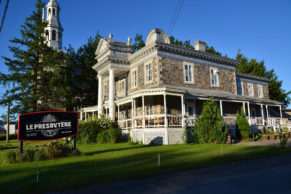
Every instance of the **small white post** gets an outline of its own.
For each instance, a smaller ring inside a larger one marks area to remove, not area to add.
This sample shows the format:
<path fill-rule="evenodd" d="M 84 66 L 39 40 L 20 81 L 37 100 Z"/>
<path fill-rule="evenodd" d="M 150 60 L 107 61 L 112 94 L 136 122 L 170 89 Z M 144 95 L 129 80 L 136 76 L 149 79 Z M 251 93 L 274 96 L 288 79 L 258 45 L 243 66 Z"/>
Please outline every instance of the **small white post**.
<path fill-rule="evenodd" d="M 141 118 L 143 118 L 142 122 L 143 126 L 144 129 L 145 127 L 145 114 L 144 101 L 144 95 L 142 95 L 142 111 L 143 117 Z"/>
<path fill-rule="evenodd" d="M 167 111 L 166 95 L 164 92 L 163 98 L 164 96 L 164 121 L 165 123 L 164 124 L 166 129 L 168 126 Z"/>
<path fill-rule="evenodd" d="M 265 120 L 264 111 L 263 104 L 261 104 L 261 112 L 263 125 L 265 125 Z"/>
<path fill-rule="evenodd" d="M 223 118 L 223 109 L 222 100 L 220 100 L 220 113 Z"/>

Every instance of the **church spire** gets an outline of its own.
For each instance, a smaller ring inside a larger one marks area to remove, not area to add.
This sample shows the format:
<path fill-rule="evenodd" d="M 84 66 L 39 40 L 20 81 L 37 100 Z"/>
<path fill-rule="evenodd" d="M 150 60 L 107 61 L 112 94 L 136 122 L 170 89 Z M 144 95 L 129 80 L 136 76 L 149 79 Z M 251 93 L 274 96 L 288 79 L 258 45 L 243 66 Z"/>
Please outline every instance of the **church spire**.
<path fill-rule="evenodd" d="M 61 50 L 62 48 L 62 35 L 63 29 L 60 22 L 59 18 L 60 8 L 56 0 L 50 0 L 47 5 L 46 7 L 46 11 L 47 15 L 46 16 L 46 20 L 48 23 L 47 28 L 46 26 L 45 32 L 47 39 L 48 46 L 49 46 L 57 50 Z"/>

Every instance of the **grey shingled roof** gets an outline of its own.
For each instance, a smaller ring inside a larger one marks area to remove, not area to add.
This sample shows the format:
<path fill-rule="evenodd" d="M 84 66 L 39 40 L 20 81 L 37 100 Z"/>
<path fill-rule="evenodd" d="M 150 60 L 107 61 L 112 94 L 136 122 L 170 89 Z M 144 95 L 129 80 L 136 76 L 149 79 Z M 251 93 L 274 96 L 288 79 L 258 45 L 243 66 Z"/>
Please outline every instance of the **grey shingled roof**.
<path fill-rule="evenodd" d="M 198 97 L 204 97 L 208 98 L 211 97 L 223 99 L 237 100 L 240 101 L 248 101 L 256 103 L 260 103 L 278 105 L 282 104 L 281 102 L 268 99 L 252 97 L 246 96 L 238 95 L 228 92 L 216 90 L 211 90 L 194 88 L 175 86 L 165 85 L 161 85 L 164 87 L 168 89 L 181 90 L 185 92 L 187 94 L 186 95 Z"/>
<path fill-rule="evenodd" d="M 245 78 L 257 80 L 262 81 L 268 82 L 271 81 L 267 78 L 257 76 L 253 75 L 251 75 L 243 73 L 238 73 L 237 71 L 236 75 L 237 73 L 237 76 L 241 77 L 245 77 Z"/>

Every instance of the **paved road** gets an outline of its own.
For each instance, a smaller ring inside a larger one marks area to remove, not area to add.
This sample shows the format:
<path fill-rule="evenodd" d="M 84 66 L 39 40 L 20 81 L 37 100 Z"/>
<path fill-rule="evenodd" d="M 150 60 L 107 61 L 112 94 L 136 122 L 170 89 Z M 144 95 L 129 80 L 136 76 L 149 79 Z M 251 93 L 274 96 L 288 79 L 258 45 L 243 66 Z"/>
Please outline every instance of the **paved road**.
<path fill-rule="evenodd" d="M 144 179 L 128 181 L 124 181 L 96 186 L 93 186 L 82 190 L 62 192 L 68 194 L 101 193 L 112 193 L 136 193 L 140 194 L 144 193 L 148 193 L 152 194 L 157 193 L 193 193 L 197 194 L 208 193 L 214 194 L 219 193 L 228 194 L 226 193 L 245 194 L 262 193 L 266 194 L 283 193 L 291 193 L 291 156 L 289 153 L 288 155 L 278 156 L 270 158 L 252 160 L 229 164 L 207 168 L 198 169 L 154 177 Z"/>

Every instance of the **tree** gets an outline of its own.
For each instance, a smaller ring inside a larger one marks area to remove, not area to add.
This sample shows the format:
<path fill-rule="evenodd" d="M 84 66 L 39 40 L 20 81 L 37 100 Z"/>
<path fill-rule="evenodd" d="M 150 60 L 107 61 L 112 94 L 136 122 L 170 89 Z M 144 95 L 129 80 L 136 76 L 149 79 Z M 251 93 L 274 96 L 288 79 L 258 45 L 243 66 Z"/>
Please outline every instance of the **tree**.
<path fill-rule="evenodd" d="M 75 106 L 83 107 L 87 106 L 96 105 L 97 101 L 98 91 L 97 86 L 98 86 L 96 78 L 97 78 L 97 72 L 92 68 L 97 62 L 95 58 L 95 53 L 98 45 L 101 38 L 101 36 L 98 31 L 95 36 L 88 39 L 87 43 L 83 45 L 76 51 L 70 46 L 67 50 L 67 54 L 69 58 L 67 73 L 69 78 L 68 83 L 70 89 L 69 94 L 70 92 L 70 100 L 68 100 L 68 104 L 71 109 Z"/>
<path fill-rule="evenodd" d="M 139 34 L 136 34 L 135 39 L 134 37 L 134 41 L 135 41 L 133 46 L 134 46 L 135 51 L 139 50 L 140 49 L 145 46 L 144 39 L 143 41 L 143 36 Z"/>
<path fill-rule="evenodd" d="M 227 136 L 228 130 L 225 124 L 215 101 L 211 98 L 210 100 L 204 103 L 202 113 L 198 119 L 197 120 L 193 134 L 195 136 L 195 140 L 199 143 L 225 143 Z"/>
<path fill-rule="evenodd" d="M 236 68 L 237 72 L 239 72 L 257 76 L 267 78 L 270 80 L 269 85 L 268 83 L 269 95 L 270 99 L 273 100 L 279 101 L 283 103 L 283 107 L 287 107 L 288 106 L 290 102 L 290 97 L 287 95 L 291 94 L 291 91 L 285 91 L 282 87 L 282 80 L 279 80 L 277 75 L 275 74 L 274 69 L 268 70 L 267 69 L 263 60 L 261 61 L 257 61 L 257 59 L 253 58 L 249 60 L 247 57 L 242 54 L 239 49 L 236 59 L 240 61 L 240 63 Z"/>
<path fill-rule="evenodd" d="M 236 131 L 237 129 L 236 135 L 237 133 L 238 137 L 242 137 L 244 139 L 249 137 L 251 133 L 251 130 L 248 122 L 246 118 L 245 113 L 243 109 L 243 107 L 242 106 L 241 111 L 240 115 L 237 111 L 236 119 L 237 127 Z"/>
<path fill-rule="evenodd" d="M 59 85 L 63 86 L 61 77 L 62 73 L 58 71 L 58 68 L 63 67 L 63 58 L 64 54 L 51 49 L 47 46 L 45 41 L 44 30 L 47 24 L 47 23 L 42 20 L 42 10 L 44 3 L 40 0 L 38 0 L 36 4 L 36 9 L 26 20 L 20 31 L 21 35 L 21 38 L 15 38 L 10 41 L 14 46 L 9 46 L 9 50 L 13 53 L 13 58 L 3 57 L 8 68 L 8 74 L 0 73 L 0 83 L 8 88 L 0 100 L 0 104 L 7 104 L 7 102 L 13 102 L 14 105 L 11 110 L 11 113 L 23 113 L 27 112 L 52 109 L 49 102 L 55 102 L 56 98 L 59 103 L 61 97 L 56 95 L 64 91 L 59 91 Z M 61 105 L 57 105 L 59 108 Z"/>

